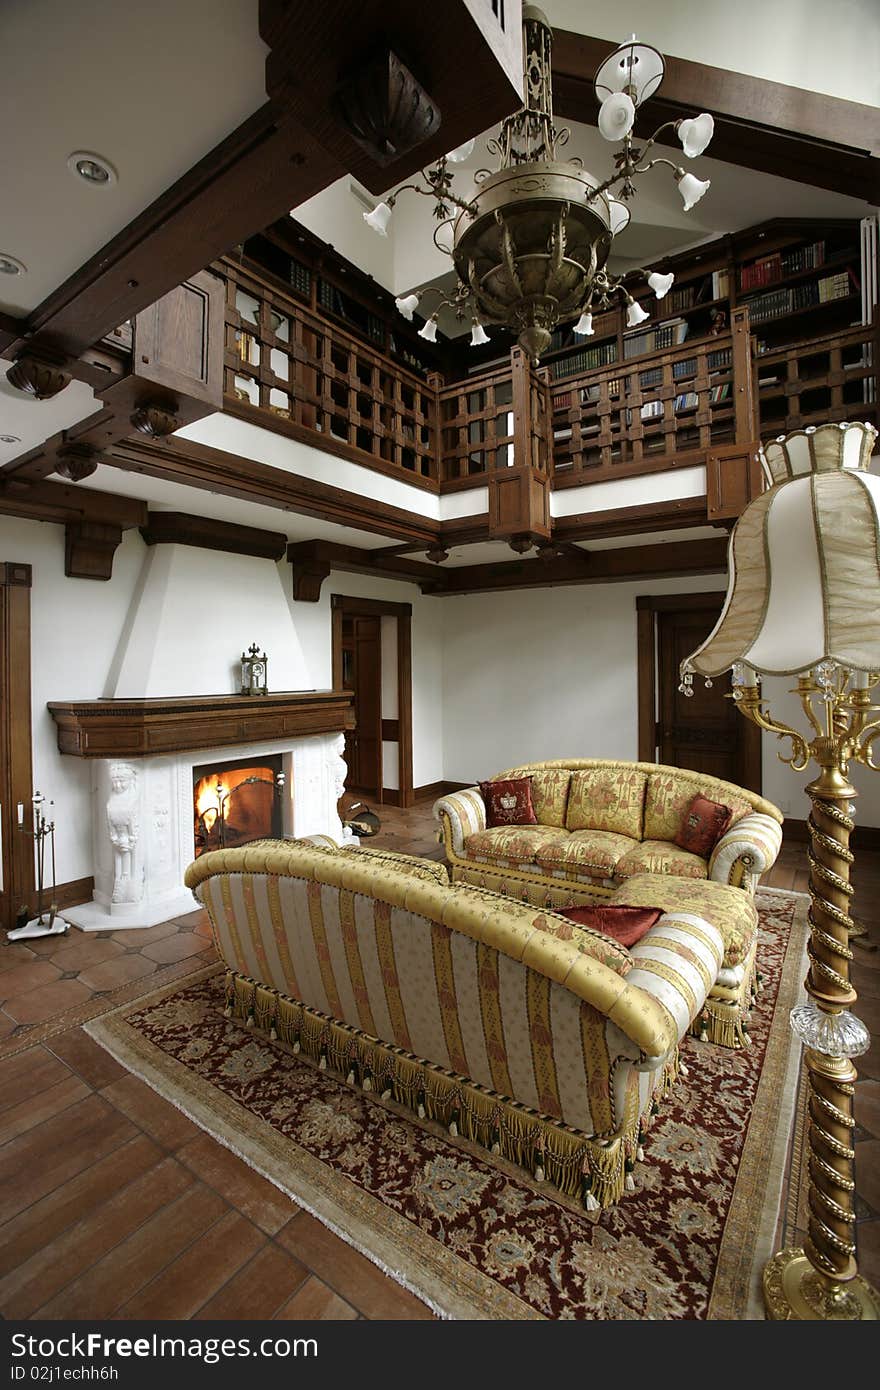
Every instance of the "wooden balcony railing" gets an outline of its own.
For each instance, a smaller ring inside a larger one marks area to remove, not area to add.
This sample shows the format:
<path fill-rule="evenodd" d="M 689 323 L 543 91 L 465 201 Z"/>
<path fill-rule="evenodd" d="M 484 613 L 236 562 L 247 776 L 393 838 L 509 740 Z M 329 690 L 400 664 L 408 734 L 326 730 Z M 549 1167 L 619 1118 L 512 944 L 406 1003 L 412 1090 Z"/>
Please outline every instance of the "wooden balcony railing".
<path fill-rule="evenodd" d="M 687 343 L 555 381 L 552 392 L 555 488 L 669 469 L 671 460 L 690 455 L 696 463 L 720 445 L 748 442 L 754 438 L 751 371 L 749 366 L 747 317 L 737 310 L 729 332 L 692 344 Z"/>
<path fill-rule="evenodd" d="M 224 393 L 228 411 L 264 425 L 266 411 L 274 414 L 273 428 L 299 439 L 320 435 L 313 443 L 330 452 L 340 452 L 416 482 L 437 479 L 437 381 L 418 376 L 264 280 L 256 273 L 224 261 L 222 267 L 227 292 Z"/>
<path fill-rule="evenodd" d="M 472 487 L 475 482 L 514 466 L 527 466 L 539 473 L 547 474 L 550 466 L 549 428 L 549 396 L 545 373 L 534 371 L 521 349 L 513 348 L 509 363 L 490 372 L 478 374 L 439 389 L 440 428 L 439 477 L 447 487 L 467 480 Z"/>
<path fill-rule="evenodd" d="M 456 490 L 488 483 L 492 495 L 514 495 L 513 469 L 530 473 L 520 482 L 516 514 L 532 516 L 546 490 L 639 475 L 681 466 L 741 458 L 758 438 L 829 420 L 878 419 L 877 375 L 880 347 L 877 324 L 861 326 L 756 356 L 745 307 L 734 311 L 729 332 L 551 381 L 547 370 L 534 370 L 517 347 L 503 365 L 449 384 L 437 373 L 422 377 L 329 319 L 255 269 L 225 259 L 213 268 L 226 280 L 225 409 L 244 418 L 275 430 L 432 490 Z"/>
<path fill-rule="evenodd" d="M 877 323 L 854 327 L 756 356 L 753 361 L 762 438 L 812 425 L 854 419 L 878 423 L 877 371 L 880 342 Z"/>

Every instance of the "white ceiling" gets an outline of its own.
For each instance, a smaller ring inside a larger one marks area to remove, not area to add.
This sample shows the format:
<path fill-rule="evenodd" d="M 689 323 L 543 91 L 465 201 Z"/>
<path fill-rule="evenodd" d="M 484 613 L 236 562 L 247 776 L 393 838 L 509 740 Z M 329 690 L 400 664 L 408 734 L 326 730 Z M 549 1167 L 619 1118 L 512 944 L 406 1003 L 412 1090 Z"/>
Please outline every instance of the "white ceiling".
<path fill-rule="evenodd" d="M 12 443 L 0 441 L 0 465 L 43 443 L 46 439 L 92 414 L 101 407 L 90 387 L 81 382 L 73 381 L 61 392 L 51 400 L 41 401 L 14 389 L 7 383 L 6 376 L 13 363 L 0 362 L 0 434 L 16 437 Z"/>
<path fill-rule="evenodd" d="M 654 532 L 646 532 L 625 536 L 576 542 L 580 547 L 589 551 L 611 550 L 658 544 L 664 544 L 703 539 L 726 538 L 728 533 L 724 528 L 708 526 L 699 526 Z"/>
<path fill-rule="evenodd" d="M 29 268 L 25 276 L 0 275 L 0 308 L 14 314 L 30 311 L 266 100 L 264 82 L 265 47 L 258 36 L 256 0 L 3 0 L 0 27 L 0 127 L 6 134 L 0 153 L 0 252 L 14 255 Z M 119 180 L 110 187 L 91 186 L 67 170 L 66 159 L 74 151 L 98 152 L 115 167 Z"/>

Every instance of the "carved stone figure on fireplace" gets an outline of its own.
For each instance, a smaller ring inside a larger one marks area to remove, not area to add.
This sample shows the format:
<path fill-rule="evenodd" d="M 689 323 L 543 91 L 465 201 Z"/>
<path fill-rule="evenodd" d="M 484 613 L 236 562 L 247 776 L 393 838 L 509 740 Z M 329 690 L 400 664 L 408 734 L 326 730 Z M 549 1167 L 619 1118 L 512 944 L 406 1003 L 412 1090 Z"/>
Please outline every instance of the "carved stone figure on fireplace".
<path fill-rule="evenodd" d="M 115 763 L 110 770 L 111 793 L 108 799 L 106 812 L 109 834 L 114 854 L 114 882 L 111 900 L 113 904 L 140 902 L 143 876 L 140 871 L 139 836 L 140 829 L 138 811 L 137 772 L 129 763 Z"/>

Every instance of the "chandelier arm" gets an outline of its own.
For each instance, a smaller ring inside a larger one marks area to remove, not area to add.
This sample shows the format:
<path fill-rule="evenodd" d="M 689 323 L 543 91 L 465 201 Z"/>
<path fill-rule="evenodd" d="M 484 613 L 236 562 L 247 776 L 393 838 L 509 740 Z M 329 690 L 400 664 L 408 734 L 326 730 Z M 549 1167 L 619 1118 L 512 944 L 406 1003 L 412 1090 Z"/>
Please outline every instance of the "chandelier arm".
<path fill-rule="evenodd" d="M 644 164 L 640 163 L 633 166 L 631 172 L 635 174 L 642 174 L 647 172 L 660 165 L 665 165 L 675 172 L 681 167 L 673 161 L 665 157 L 659 156 Z"/>
<path fill-rule="evenodd" d="M 641 151 L 640 160 L 644 160 L 648 153 L 655 145 L 658 141 L 661 134 L 668 129 L 677 130 L 681 124 L 681 119 L 669 121 L 664 123 L 656 129 Z"/>

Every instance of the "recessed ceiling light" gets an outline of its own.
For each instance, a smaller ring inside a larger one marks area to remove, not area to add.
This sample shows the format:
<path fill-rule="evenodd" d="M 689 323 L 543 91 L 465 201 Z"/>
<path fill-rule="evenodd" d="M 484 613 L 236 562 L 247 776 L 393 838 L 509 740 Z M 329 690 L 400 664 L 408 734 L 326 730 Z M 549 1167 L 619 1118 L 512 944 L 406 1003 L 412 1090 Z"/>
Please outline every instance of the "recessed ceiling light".
<path fill-rule="evenodd" d="M 0 437 L 0 443 L 8 444 L 12 444 L 21 442 L 21 438 L 10 434 L 2 434 Z"/>
<path fill-rule="evenodd" d="M 66 161 L 68 169 L 93 187 L 108 187 L 117 181 L 117 175 L 113 166 L 103 157 L 93 152 L 78 151 L 71 154 Z"/>
<path fill-rule="evenodd" d="M 27 273 L 27 267 L 19 259 L 6 253 L 0 253 L 0 273 L 11 275 L 16 275 Z"/>

